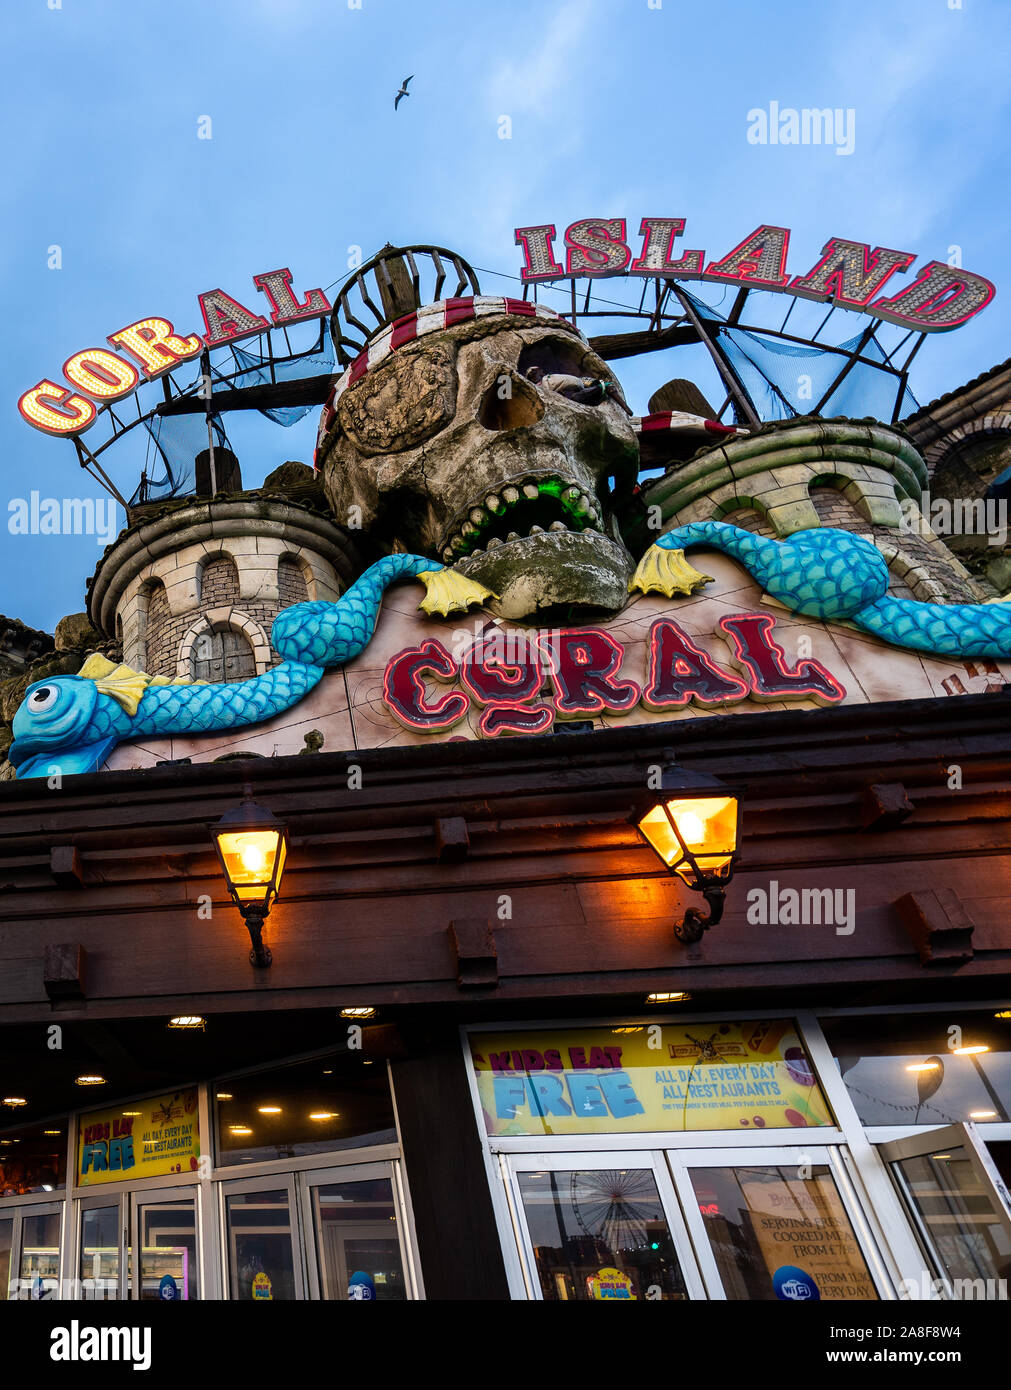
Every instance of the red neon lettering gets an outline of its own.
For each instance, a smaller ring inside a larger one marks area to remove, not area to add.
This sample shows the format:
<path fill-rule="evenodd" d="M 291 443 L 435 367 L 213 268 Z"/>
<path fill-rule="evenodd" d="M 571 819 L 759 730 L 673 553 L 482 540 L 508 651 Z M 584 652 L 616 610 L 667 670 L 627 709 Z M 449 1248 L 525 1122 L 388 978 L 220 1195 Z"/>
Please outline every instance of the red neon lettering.
<path fill-rule="evenodd" d="M 593 275 L 615 274 L 625 270 L 631 258 L 631 253 L 626 243 L 626 224 L 623 218 L 602 219 L 588 218 L 572 224 L 565 232 L 567 255 L 566 269 L 569 274 Z"/>
<path fill-rule="evenodd" d="M 255 314 L 219 288 L 199 295 L 198 300 L 206 329 L 204 340 L 208 346 L 220 345 L 268 328 L 268 321 L 264 318 Z"/>
<path fill-rule="evenodd" d="M 271 320 L 276 325 L 291 324 L 330 312 L 331 306 L 322 290 L 318 289 L 309 290 L 304 302 L 299 305 L 291 289 L 292 273 L 287 267 L 253 276 L 254 284 L 267 296 L 272 308 Z"/>
<path fill-rule="evenodd" d="M 504 733 L 534 734 L 546 731 L 554 721 L 554 709 L 549 705 L 529 703 L 539 694 L 544 678 L 538 649 L 520 634 L 503 634 L 497 631 L 490 637 L 476 640 L 461 662 L 460 679 L 479 703 L 485 706 L 479 723 L 480 732 L 491 737 Z"/>
<path fill-rule="evenodd" d="M 817 659 L 803 659 L 793 670 L 786 667 L 784 650 L 771 638 L 775 620 L 768 614 L 739 614 L 720 619 L 720 628 L 734 643 L 736 661 L 750 677 L 753 694 L 760 699 L 804 698 L 808 696 L 825 703 L 837 703 L 846 697 L 846 690 Z"/>
<path fill-rule="evenodd" d="M 456 677 L 458 668 L 447 650 L 437 640 L 429 639 L 419 646 L 402 652 L 390 661 L 385 672 L 383 697 L 388 708 L 410 730 L 423 731 L 447 729 L 464 717 L 469 707 L 468 697 L 460 692 L 448 692 L 432 703 L 427 703 L 422 672 L 428 672 L 437 679 L 448 681 Z"/>
<path fill-rule="evenodd" d="M 598 629 L 561 630 L 541 636 L 538 643 L 555 687 L 555 704 L 557 712 L 562 717 L 605 713 L 622 713 L 634 707 L 640 699 L 641 689 L 633 682 L 614 678 L 624 658 L 624 649 L 608 634 Z"/>
<path fill-rule="evenodd" d="M 704 707 L 744 700 L 750 693 L 749 686 L 738 678 L 722 671 L 676 622 L 670 619 L 659 619 L 651 626 L 649 646 L 649 679 L 642 698 L 647 707 L 659 710 L 683 707 L 693 700 Z"/>
<path fill-rule="evenodd" d="M 629 273 L 647 276 L 658 275 L 678 275 L 682 278 L 694 278 L 700 275 L 703 267 L 704 253 L 699 250 L 688 251 L 678 260 L 672 259 L 675 239 L 683 233 L 685 222 L 683 218 L 644 217 L 641 221 L 639 232 L 644 237 L 641 255 L 629 265 Z"/>
<path fill-rule="evenodd" d="M 563 266 L 555 260 L 552 242 L 557 230 L 553 224 L 540 225 L 516 229 L 514 233 L 514 241 L 523 248 L 524 264 L 521 270 L 521 281 L 533 281 L 561 276 L 565 273 Z"/>

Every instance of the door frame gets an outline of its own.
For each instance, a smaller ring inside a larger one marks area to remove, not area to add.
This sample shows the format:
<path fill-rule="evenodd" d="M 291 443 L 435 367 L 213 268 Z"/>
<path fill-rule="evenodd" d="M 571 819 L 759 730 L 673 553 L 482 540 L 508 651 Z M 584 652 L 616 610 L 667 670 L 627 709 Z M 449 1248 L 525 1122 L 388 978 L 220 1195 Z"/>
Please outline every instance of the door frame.
<path fill-rule="evenodd" d="M 129 1228 L 132 1238 L 135 1257 L 132 1262 L 129 1296 L 133 1301 L 141 1301 L 141 1279 L 142 1229 L 140 1217 L 140 1208 L 152 1204 L 192 1201 L 194 1205 L 195 1237 L 195 1255 L 199 1293 L 198 1301 L 207 1297 L 206 1291 L 201 1190 L 198 1182 L 190 1185 L 147 1189 L 135 1189 L 126 1194 L 129 1201 Z"/>
<path fill-rule="evenodd" d="M 23 1231 L 24 1219 L 39 1215 L 59 1214 L 59 1245 L 57 1255 L 57 1286 L 55 1292 L 55 1300 L 62 1298 L 65 1273 L 65 1258 L 64 1254 L 67 1231 L 67 1202 L 62 1199 L 56 1200 L 35 1201 L 0 1209 L 0 1217 L 12 1216 L 13 1220 L 7 1301 L 29 1301 L 32 1294 L 21 1289 L 21 1269 L 23 1250 Z M 16 1293 L 10 1292 L 16 1280 L 17 1286 Z"/>
<path fill-rule="evenodd" d="M 130 1248 L 130 1225 L 129 1192 L 123 1190 L 117 1185 L 109 1184 L 106 1190 L 89 1189 L 86 1195 L 76 1198 L 74 1202 L 74 1212 L 72 1252 L 72 1280 L 77 1282 L 79 1297 L 83 1299 L 83 1287 L 85 1279 L 81 1266 L 84 1217 L 85 1211 L 98 1208 L 117 1207 L 118 1254 L 117 1291 L 112 1297 L 100 1301 L 126 1301 L 130 1296 L 130 1285 L 127 1276 L 128 1263 L 127 1252 Z"/>
<path fill-rule="evenodd" d="M 420 1296 L 413 1254 L 413 1232 L 401 1177 L 399 1160 L 385 1160 L 352 1165 L 330 1165 L 300 1172 L 295 1177 L 301 1209 L 301 1227 L 307 1276 L 307 1298 L 316 1301 L 324 1301 L 311 1188 L 323 1185 L 385 1178 L 390 1182 L 392 1198 L 397 1216 L 397 1236 L 408 1301 L 416 1301 Z"/>
<path fill-rule="evenodd" d="M 539 1171 L 569 1172 L 620 1167 L 648 1171 L 652 1174 L 690 1301 L 707 1299 L 706 1285 L 699 1267 L 698 1251 L 685 1222 L 662 1150 L 616 1149 L 589 1151 L 584 1149 L 533 1153 L 515 1153 L 501 1156 L 527 1297 L 535 1301 L 542 1301 L 541 1285 L 518 1180 L 520 1173 Z"/>
<path fill-rule="evenodd" d="M 878 1144 L 877 1149 L 923 1247 L 924 1258 L 934 1266 L 935 1277 L 943 1283 L 948 1300 L 954 1298 L 952 1286 L 936 1249 L 936 1242 L 921 1212 L 909 1193 L 905 1175 L 897 1170 L 897 1165 L 908 1158 L 930 1157 L 944 1149 L 964 1149 L 974 1174 L 991 1202 L 996 1220 L 1011 1243 L 1011 1195 L 996 1166 L 976 1125 L 969 1120 L 931 1129 Z"/>
<path fill-rule="evenodd" d="M 289 1173 L 226 1181 L 218 1184 L 218 1205 L 221 1246 L 220 1251 L 222 1283 L 221 1297 L 233 1302 L 231 1275 L 233 1266 L 228 1217 L 227 1198 L 232 1195 L 283 1190 L 288 1194 L 289 1230 L 292 1247 L 294 1301 L 304 1301 L 306 1296 L 305 1242 L 302 1227 L 301 1208 L 297 1197 L 295 1173 Z"/>

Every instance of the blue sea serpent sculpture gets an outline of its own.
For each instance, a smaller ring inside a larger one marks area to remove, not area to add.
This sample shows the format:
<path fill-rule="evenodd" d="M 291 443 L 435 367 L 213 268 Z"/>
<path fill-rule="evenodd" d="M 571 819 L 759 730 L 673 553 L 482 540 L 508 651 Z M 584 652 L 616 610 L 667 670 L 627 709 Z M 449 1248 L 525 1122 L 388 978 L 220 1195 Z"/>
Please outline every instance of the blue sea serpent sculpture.
<path fill-rule="evenodd" d="M 149 675 L 95 654 L 89 657 L 77 675 L 52 677 L 30 685 L 13 721 L 14 740 L 8 755 L 19 779 L 95 772 L 119 743 L 147 737 L 190 736 L 251 726 L 268 720 L 295 706 L 320 681 L 326 669 L 341 666 L 357 657 L 371 640 L 385 590 L 400 579 L 419 578 L 427 591 L 420 608 L 430 615 L 463 612 L 497 597 L 484 587 L 426 557 L 398 553 L 377 561 L 336 601 L 307 601 L 284 609 L 274 620 L 270 639 L 282 662 L 260 675 L 238 682 L 213 684 Z M 666 533 L 644 554 L 630 583 L 630 591 L 689 595 L 711 580 L 686 563 L 684 551 L 702 546 L 723 552 L 741 563 L 769 595 L 794 612 L 831 622 L 848 622 L 900 647 L 954 657 L 1011 657 L 1011 606 L 1003 604 L 942 605 L 888 597 L 889 575 L 885 559 L 870 542 L 847 532 L 825 528 L 799 532 L 780 542 L 719 522 L 697 522 Z"/>

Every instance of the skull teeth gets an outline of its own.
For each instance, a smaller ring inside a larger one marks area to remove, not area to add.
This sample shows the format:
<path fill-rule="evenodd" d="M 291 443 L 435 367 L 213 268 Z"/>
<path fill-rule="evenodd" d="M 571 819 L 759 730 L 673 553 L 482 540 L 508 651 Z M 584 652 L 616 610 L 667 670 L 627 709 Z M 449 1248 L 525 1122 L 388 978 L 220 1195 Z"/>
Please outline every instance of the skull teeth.
<path fill-rule="evenodd" d="M 482 508 L 474 508 L 470 513 L 470 518 L 474 525 L 479 527 L 485 523 L 488 519 L 487 514 Z"/>
<path fill-rule="evenodd" d="M 464 537 L 472 536 L 477 534 L 477 527 L 468 521 L 464 523 L 461 529 L 461 532 Z"/>
<path fill-rule="evenodd" d="M 485 505 L 490 513 L 496 513 L 502 508 L 502 503 L 499 497 L 493 494 L 489 494 L 485 500 Z"/>
<path fill-rule="evenodd" d="M 520 539 L 519 533 L 514 531 L 510 531 L 507 536 L 507 541 L 511 542 Z"/>
<path fill-rule="evenodd" d="M 528 534 L 531 536 L 535 535 L 544 534 L 544 529 L 538 525 L 534 524 L 530 529 Z"/>
<path fill-rule="evenodd" d="M 506 503 L 511 504 L 518 502 L 520 495 L 518 489 L 512 486 L 506 486 L 502 492 L 502 496 Z"/>
<path fill-rule="evenodd" d="M 523 485 L 523 493 L 526 498 L 530 500 L 536 500 L 539 494 L 537 486 L 532 483 L 527 483 Z"/>
<path fill-rule="evenodd" d="M 551 532 L 563 532 L 568 529 L 562 521 L 556 521 L 551 523 L 548 529 Z"/>
<path fill-rule="evenodd" d="M 487 550 L 489 551 L 502 545 L 503 541 L 497 537 L 490 537 L 487 544 Z"/>

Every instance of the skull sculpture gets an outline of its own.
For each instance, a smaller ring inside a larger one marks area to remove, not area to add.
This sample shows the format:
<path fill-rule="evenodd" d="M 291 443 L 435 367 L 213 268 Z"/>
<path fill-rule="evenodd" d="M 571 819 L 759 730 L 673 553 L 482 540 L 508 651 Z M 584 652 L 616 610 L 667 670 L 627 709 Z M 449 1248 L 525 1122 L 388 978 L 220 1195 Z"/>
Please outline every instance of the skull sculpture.
<path fill-rule="evenodd" d="M 336 519 L 352 518 L 383 546 L 437 557 L 500 596 L 492 606 L 505 617 L 540 622 L 617 612 L 626 604 L 632 561 L 608 508 L 610 478 L 618 489 L 631 489 L 637 474 L 638 446 L 620 388 L 607 366 L 566 322 L 542 307 L 481 298 L 435 304 L 392 326 L 338 381 L 322 415 L 317 460 Z"/>

